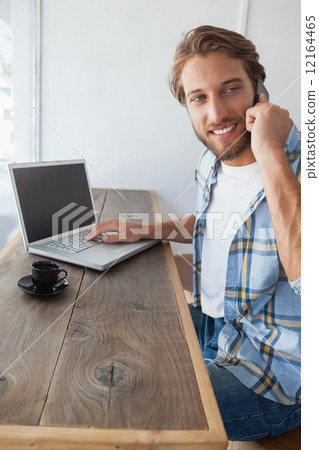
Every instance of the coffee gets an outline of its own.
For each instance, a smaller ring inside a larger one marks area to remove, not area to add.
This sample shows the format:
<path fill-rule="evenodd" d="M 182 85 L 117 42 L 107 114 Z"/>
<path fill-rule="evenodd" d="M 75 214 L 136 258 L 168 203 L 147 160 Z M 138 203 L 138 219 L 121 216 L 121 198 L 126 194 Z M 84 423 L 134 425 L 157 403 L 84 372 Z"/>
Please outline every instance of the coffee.
<path fill-rule="evenodd" d="M 67 271 L 63 269 L 60 269 L 58 264 L 52 261 L 37 261 L 32 264 L 32 282 L 36 287 L 44 289 L 48 289 L 52 287 L 67 277 Z M 64 276 L 59 277 L 60 272 L 64 272 Z"/>

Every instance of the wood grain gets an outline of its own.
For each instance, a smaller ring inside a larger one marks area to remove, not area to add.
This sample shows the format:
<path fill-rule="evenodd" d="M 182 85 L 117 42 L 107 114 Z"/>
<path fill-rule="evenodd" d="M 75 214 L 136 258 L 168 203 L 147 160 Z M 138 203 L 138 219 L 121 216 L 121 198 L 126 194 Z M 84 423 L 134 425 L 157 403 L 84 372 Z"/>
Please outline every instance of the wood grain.
<path fill-rule="evenodd" d="M 103 276 L 87 270 L 83 283 L 80 296 L 73 315 L 40 424 L 92 426 L 106 428 L 165 429 L 208 429 L 186 340 L 180 320 L 174 289 L 171 282 L 163 246 L 160 244 L 114 267 Z M 69 380 L 68 387 L 64 382 L 65 378 Z"/>
<path fill-rule="evenodd" d="M 0 260 L 4 257 L 7 252 L 11 251 L 11 250 L 14 246 L 21 238 L 21 232 L 18 232 L 16 236 L 1 250 L 0 251 Z"/>
<path fill-rule="evenodd" d="M 174 258 L 175 262 L 181 282 L 184 291 L 193 292 L 193 268 L 192 264 L 193 256 L 192 254 L 177 254 L 179 255 L 174 255 Z"/>
<path fill-rule="evenodd" d="M 31 266 L 34 261 L 48 259 L 25 252 L 20 234 L 8 245 L 2 253 L 0 272 L 0 277 L 2 288 L 0 300 L 0 423 L 28 424 L 34 425 L 39 423 L 40 418 L 53 373 L 63 342 L 66 329 L 70 319 L 83 276 L 84 269 L 74 265 L 58 262 L 60 266 L 67 270 L 70 287 L 66 292 L 58 296 L 50 297 L 40 297 L 27 294 L 21 291 L 17 285 L 17 281 L 22 277 L 31 273 Z M 94 190 L 94 198 L 97 208 L 102 208 L 106 195 L 105 190 Z"/>
<path fill-rule="evenodd" d="M 107 191 L 104 189 L 93 189 L 92 192 L 93 199 L 95 211 L 96 211 L 97 220 L 100 221 L 101 215 L 105 202 L 107 194 Z"/>
<path fill-rule="evenodd" d="M 208 376 L 198 346 L 191 335 L 191 321 L 179 281 L 173 257 L 168 245 L 160 244 L 102 273 L 62 263 L 69 273 L 70 289 L 63 295 L 50 298 L 31 297 L 21 292 L 15 282 L 29 272 L 32 261 L 43 258 L 24 252 L 21 239 L 17 238 L 1 256 L 0 278 L 4 286 L 0 298 L 0 374 L 0 445 L 1 449 L 96 449 L 202 449 L 227 448 L 227 441 L 219 416 L 211 418 L 216 405 L 207 381 Z M 148 213 L 151 222 L 154 214 L 154 194 L 143 191 L 120 190 L 124 198 L 116 191 L 94 190 L 95 207 L 100 221 L 112 219 L 121 211 L 140 220 L 139 213 Z M 42 425 L 33 427 L 21 425 Z"/>
<path fill-rule="evenodd" d="M 227 449 L 227 444 L 220 432 L 190 430 L 180 431 L 174 431 L 160 430 L 156 431 L 140 430 L 109 430 L 51 427 L 0 426 L 0 448 L 7 450 L 23 450 L 31 448 L 37 450 L 52 449 L 65 450 L 112 450 L 116 449 L 127 450 L 218 450 Z"/>
<path fill-rule="evenodd" d="M 128 190 L 121 190 L 117 191 L 113 190 L 108 190 L 105 204 L 101 216 L 100 221 L 105 221 L 119 218 L 119 212 L 124 216 L 127 215 L 127 221 L 142 220 L 144 217 L 140 215 L 144 213 L 150 222 L 154 222 L 154 207 L 152 197 L 148 191 Z"/>
<path fill-rule="evenodd" d="M 193 363 L 194 364 L 197 381 L 199 387 L 202 403 L 204 408 L 209 429 L 212 430 L 223 430 L 223 424 L 211 383 L 207 371 L 196 334 L 186 301 L 183 294 L 183 290 L 174 259 L 174 257 L 168 244 L 165 248 L 167 260 L 169 265 L 170 273 L 176 294 L 178 303 L 180 316 L 183 324 L 188 345 Z M 225 440 L 227 439 L 226 432 L 223 431 Z"/>
<path fill-rule="evenodd" d="M 17 281 L 22 277 L 31 273 L 31 263 L 44 258 L 26 253 L 20 237 L 1 260 L 0 275 L 1 285 L 0 310 L 0 423 L 31 424 L 38 424 L 45 400 L 52 375 L 63 341 L 66 328 L 72 312 L 72 306 L 81 282 L 83 270 L 75 266 L 63 263 L 59 266 L 67 269 L 70 286 L 69 290 L 59 296 L 49 297 L 37 297 L 22 292 L 17 285 Z"/>

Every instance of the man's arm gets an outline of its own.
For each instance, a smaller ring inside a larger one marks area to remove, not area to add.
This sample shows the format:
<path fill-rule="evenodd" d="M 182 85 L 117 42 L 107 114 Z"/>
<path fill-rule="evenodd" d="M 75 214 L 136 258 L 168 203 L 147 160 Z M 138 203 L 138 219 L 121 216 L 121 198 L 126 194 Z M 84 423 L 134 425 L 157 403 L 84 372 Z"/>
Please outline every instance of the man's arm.
<path fill-rule="evenodd" d="M 195 217 L 191 214 L 186 218 L 163 222 L 144 225 L 134 222 L 119 221 L 117 218 L 113 220 L 96 224 L 88 234 L 83 238 L 86 240 L 92 240 L 102 234 L 102 240 L 107 243 L 124 242 L 135 242 L 141 239 L 153 239 L 166 240 L 183 243 L 191 243 L 194 225 L 195 221 Z M 102 233 L 114 232 L 115 234 L 106 235 Z"/>
<path fill-rule="evenodd" d="M 277 242 L 279 255 L 289 281 L 294 281 L 300 278 L 301 272 L 301 191 L 300 184 L 292 170 L 283 149 L 285 141 L 293 124 L 287 111 L 267 102 L 263 95 L 259 95 L 260 102 L 248 110 L 246 116 L 246 127 L 251 133 L 251 147 L 262 173 L 263 183 Z"/>

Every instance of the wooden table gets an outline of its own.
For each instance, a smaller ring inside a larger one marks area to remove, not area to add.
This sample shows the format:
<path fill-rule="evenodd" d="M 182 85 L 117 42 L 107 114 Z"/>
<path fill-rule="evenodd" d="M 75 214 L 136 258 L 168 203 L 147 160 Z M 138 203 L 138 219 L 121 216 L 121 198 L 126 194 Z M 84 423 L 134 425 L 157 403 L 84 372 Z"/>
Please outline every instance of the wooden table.
<path fill-rule="evenodd" d="M 104 273 L 63 263 L 59 264 L 67 270 L 70 287 L 65 293 L 50 298 L 31 296 L 19 290 L 16 280 L 31 272 L 31 263 L 42 258 L 25 252 L 21 238 L 17 237 L 2 251 L 0 273 L 1 286 L 0 309 L 0 449 L 181 449 L 223 449 L 227 447 L 227 438 L 191 320 L 169 244 L 159 244 L 113 267 Z M 145 191 L 120 191 L 125 200 L 114 191 L 94 190 L 96 209 L 101 210 L 100 221 L 116 217 L 119 211 L 155 213 L 156 207 L 152 193 Z"/>

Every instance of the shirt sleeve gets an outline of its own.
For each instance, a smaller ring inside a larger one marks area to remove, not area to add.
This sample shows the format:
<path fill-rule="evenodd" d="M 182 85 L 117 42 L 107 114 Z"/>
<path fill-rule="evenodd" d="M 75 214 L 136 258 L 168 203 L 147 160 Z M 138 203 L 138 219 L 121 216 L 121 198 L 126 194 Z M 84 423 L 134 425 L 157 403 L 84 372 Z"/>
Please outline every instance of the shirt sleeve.
<path fill-rule="evenodd" d="M 298 278 L 298 279 L 291 282 L 289 280 L 290 285 L 296 294 L 301 295 L 301 278 Z"/>

